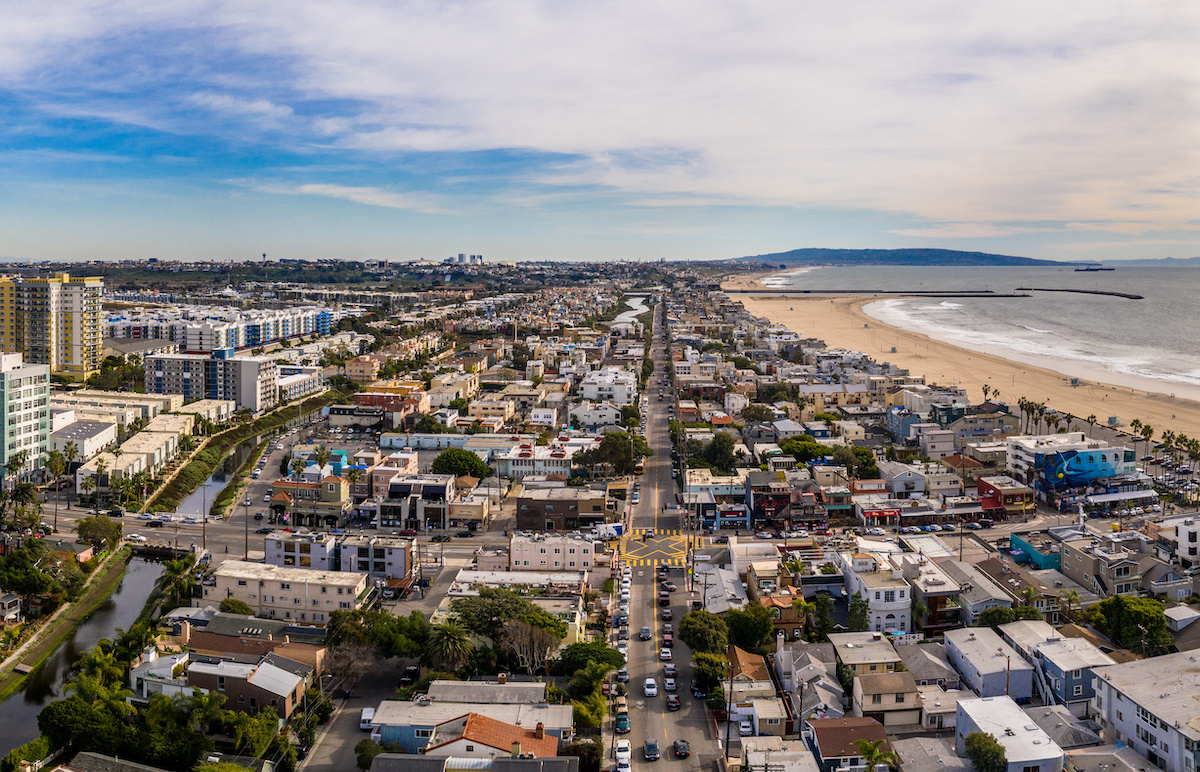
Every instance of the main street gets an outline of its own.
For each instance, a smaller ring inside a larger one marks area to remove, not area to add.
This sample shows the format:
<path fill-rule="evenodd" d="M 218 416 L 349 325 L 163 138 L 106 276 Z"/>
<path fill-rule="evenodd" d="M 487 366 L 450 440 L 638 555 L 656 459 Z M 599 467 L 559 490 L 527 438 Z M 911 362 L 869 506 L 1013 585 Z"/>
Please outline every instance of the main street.
<path fill-rule="evenodd" d="M 613 736 L 613 721 L 606 722 L 604 733 L 607 764 L 614 764 L 613 745 L 615 739 L 629 740 L 633 747 L 633 766 L 659 762 L 675 769 L 693 770 L 710 767 L 719 754 L 703 701 L 692 697 L 689 686 L 692 677 L 691 650 L 676 637 L 672 655 L 681 710 L 668 712 L 660 650 L 665 621 L 657 601 L 659 586 L 656 575 L 658 565 L 669 565 L 667 577 L 679 587 L 671 596 L 672 625 L 676 631 L 694 596 L 686 592 L 686 539 L 677 516 L 664 514 L 664 504 L 674 504 L 676 487 L 671 471 L 668 401 L 658 402 L 658 393 L 670 394 L 667 376 L 665 368 L 667 353 L 663 331 L 664 306 L 660 303 L 655 310 L 655 331 L 651 353 L 655 366 L 645 393 L 645 435 L 654 455 L 647 459 L 641 480 L 642 492 L 629 521 L 633 532 L 620 540 L 620 554 L 632 567 L 628 661 L 631 732 Z M 658 740 L 661 761 L 645 762 L 642 751 L 645 739 Z M 675 759 L 671 746 L 678 738 L 690 743 L 691 757 Z M 659 696 L 648 697 L 642 692 L 646 678 L 655 678 Z M 640 641 L 638 632 L 644 625 L 651 628 L 651 640 Z"/>

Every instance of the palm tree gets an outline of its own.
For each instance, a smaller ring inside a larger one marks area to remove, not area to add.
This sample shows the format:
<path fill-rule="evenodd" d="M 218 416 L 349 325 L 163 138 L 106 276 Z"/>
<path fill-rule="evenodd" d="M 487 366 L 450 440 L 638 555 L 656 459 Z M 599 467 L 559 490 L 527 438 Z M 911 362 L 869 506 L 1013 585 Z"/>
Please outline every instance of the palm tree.
<path fill-rule="evenodd" d="M 363 480 L 363 474 L 361 469 L 357 467 L 348 467 L 343 471 L 343 476 L 347 481 L 351 487 L 352 495 L 353 497 L 353 487 Z"/>
<path fill-rule="evenodd" d="M 1073 609 L 1079 605 L 1080 599 L 1079 593 L 1073 589 L 1064 588 L 1059 592 L 1058 597 L 1061 605 L 1065 606 L 1067 618 L 1072 620 Z"/>
<path fill-rule="evenodd" d="M 319 469 L 322 470 L 331 459 L 333 454 L 323 443 L 317 447 L 313 452 L 313 457 Z"/>
<path fill-rule="evenodd" d="M 801 596 L 793 599 L 792 604 L 800 619 L 804 630 L 804 636 L 807 641 L 812 630 L 812 616 L 816 611 L 816 604 L 807 601 Z"/>
<path fill-rule="evenodd" d="M 869 770 L 874 770 L 877 764 L 886 764 L 890 770 L 899 767 L 899 760 L 894 752 L 881 750 L 884 740 L 872 740 L 859 739 L 855 741 L 855 745 L 863 761 L 864 766 Z"/>
<path fill-rule="evenodd" d="M 40 521 L 42 506 L 40 496 L 36 485 L 28 480 L 19 480 L 9 492 L 8 500 L 14 507 L 14 512 L 24 527 L 32 527 Z"/>
<path fill-rule="evenodd" d="M 80 486 L 85 496 L 90 496 L 92 492 L 96 489 L 96 482 L 94 477 L 88 476 L 81 481 Z"/>
<path fill-rule="evenodd" d="M 99 503 L 101 483 L 102 479 L 109 469 L 108 463 L 102 458 L 96 460 L 95 473 L 96 482 L 95 489 L 97 493 L 97 504 Z"/>
<path fill-rule="evenodd" d="M 27 449 L 16 452 L 10 457 L 5 465 L 6 474 L 10 481 L 22 472 L 29 458 L 30 453 Z"/>
<path fill-rule="evenodd" d="M 474 648 L 467 630 L 456 622 L 448 622 L 432 626 L 426 649 L 430 659 L 435 665 L 451 672 L 455 671 L 469 660 Z"/>
<path fill-rule="evenodd" d="M 298 456 L 294 456 L 290 464 L 290 467 L 294 475 L 294 480 L 299 481 L 302 474 L 306 467 L 306 463 L 304 459 Z"/>
<path fill-rule="evenodd" d="M 75 442 L 67 442 L 64 446 L 62 453 L 67 462 L 67 470 L 70 471 L 78 455 L 78 448 Z M 74 485 L 70 487 L 74 490 Z"/>
<path fill-rule="evenodd" d="M 195 583 L 194 577 L 192 573 L 192 560 L 189 556 L 166 562 L 163 576 L 164 584 L 172 588 L 175 601 L 179 602 L 185 592 L 190 592 Z"/>
<path fill-rule="evenodd" d="M 1031 587 L 1027 587 L 1019 594 L 1023 601 L 1023 606 L 1034 607 L 1040 595 Z"/>
<path fill-rule="evenodd" d="M 1085 420 L 1089 427 L 1089 438 L 1091 437 L 1094 427 L 1098 420 L 1096 414 L 1090 414 Z"/>
<path fill-rule="evenodd" d="M 984 383 L 981 388 L 983 395 L 983 400 L 985 403 L 989 400 L 989 396 L 991 392 L 991 388 L 990 384 Z"/>
<path fill-rule="evenodd" d="M 191 435 L 186 435 L 186 434 L 180 438 L 179 445 L 180 451 L 186 454 L 195 449 L 196 445 L 195 441 Z"/>
<path fill-rule="evenodd" d="M 1141 433 L 1147 445 L 1146 450 L 1146 454 L 1148 455 L 1152 452 L 1151 445 L 1152 438 L 1154 437 L 1155 431 L 1154 427 L 1144 423 L 1141 427 Z"/>
<path fill-rule="evenodd" d="M 57 450 L 53 450 L 47 455 L 46 467 L 50 472 L 54 479 L 55 489 L 55 509 L 54 516 L 53 531 L 57 533 L 59 499 L 61 498 L 60 491 L 58 485 L 67 467 L 67 461 L 63 454 Z"/>

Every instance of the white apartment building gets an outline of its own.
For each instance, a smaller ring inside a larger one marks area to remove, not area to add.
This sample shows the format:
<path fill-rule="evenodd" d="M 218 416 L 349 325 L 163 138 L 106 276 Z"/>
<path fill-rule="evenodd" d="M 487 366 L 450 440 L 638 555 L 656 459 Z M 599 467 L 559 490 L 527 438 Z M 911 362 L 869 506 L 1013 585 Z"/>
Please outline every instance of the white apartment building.
<path fill-rule="evenodd" d="M 188 353 L 210 353 L 217 350 L 249 348 L 304 335 L 328 335 L 331 325 L 347 314 L 339 310 L 319 306 L 282 309 L 243 309 L 223 307 L 188 306 L 184 307 L 122 309 L 111 313 L 103 322 L 104 337 L 120 339 L 162 339 L 176 342 Z"/>
<path fill-rule="evenodd" d="M 1193 651 L 1172 654 L 1094 669 L 1093 715 L 1100 724 L 1105 742 L 1121 742 L 1166 772 L 1194 772 L 1200 765 L 1200 719 L 1196 707 L 1200 702 L 1200 687 L 1193 676 L 1200 665 L 1200 653 Z"/>
<path fill-rule="evenodd" d="M 638 377 L 633 371 L 610 367 L 588 373 L 580 384 L 579 393 L 582 399 L 596 401 L 610 401 L 620 406 L 634 404 L 638 395 Z"/>
<path fill-rule="evenodd" d="M 493 455 L 493 462 L 498 474 L 503 477 L 521 478 L 532 475 L 558 475 L 569 476 L 572 468 L 572 459 L 578 452 L 600 446 L 601 438 L 573 438 L 568 441 L 556 441 L 542 447 L 532 443 L 524 443 Z"/>
<path fill-rule="evenodd" d="M 327 624 L 333 611 L 358 609 L 366 599 L 368 586 L 366 573 L 314 570 L 306 568 L 286 567 L 242 561 L 224 561 L 214 572 L 215 584 L 203 587 L 202 598 L 193 599 L 193 606 L 217 605 L 227 598 L 235 598 L 247 603 L 260 617 L 289 620 L 301 623 Z"/>
<path fill-rule="evenodd" d="M 264 539 L 264 562 L 269 565 L 280 567 L 293 567 L 323 570 L 335 570 L 337 544 L 335 535 L 324 533 L 290 533 L 282 531 L 275 531 Z"/>
<path fill-rule="evenodd" d="M 180 394 L 187 401 L 202 399 L 231 399 L 241 408 L 256 414 L 275 405 L 278 398 L 279 365 L 270 357 L 222 357 L 199 354 L 150 355 L 145 362 L 145 389 L 148 394 Z"/>
<path fill-rule="evenodd" d="M 412 572 L 416 558 L 416 548 L 413 540 L 395 537 L 355 535 L 344 537 L 338 546 L 341 570 L 366 574 L 374 578 L 400 579 L 408 577 Z"/>
<path fill-rule="evenodd" d="M 515 534 L 510 537 L 509 554 L 509 568 L 513 571 L 558 571 L 591 570 L 597 549 L 591 537 L 579 533 L 563 534 L 535 533 L 530 535 Z"/>
<path fill-rule="evenodd" d="M 49 450 L 63 453 L 69 444 L 74 444 L 76 451 L 75 461 L 82 463 L 91 459 L 100 453 L 116 445 L 118 437 L 116 424 L 111 422 L 81 420 L 70 423 L 49 435 Z"/>
<path fill-rule="evenodd" d="M 42 455 L 47 452 L 49 444 L 49 388 L 50 366 L 46 364 L 25 364 L 21 353 L 0 354 L 0 468 L 18 453 L 25 453 L 25 462 L 21 470 L 22 474 L 40 468 Z"/>
<path fill-rule="evenodd" d="M 1008 772 L 1062 772 L 1064 757 L 1063 751 L 1009 696 L 978 698 L 957 701 L 955 725 L 955 749 L 959 756 L 965 756 L 965 738 L 976 732 L 990 734 L 1004 749 Z"/>
<path fill-rule="evenodd" d="M 907 632 L 911 629 L 911 598 L 912 589 L 903 576 L 902 568 L 893 566 L 887 555 L 861 552 L 855 553 L 839 553 L 847 594 L 852 597 L 857 591 L 868 603 L 869 611 L 868 618 L 871 631 L 888 632 L 898 631 Z"/>

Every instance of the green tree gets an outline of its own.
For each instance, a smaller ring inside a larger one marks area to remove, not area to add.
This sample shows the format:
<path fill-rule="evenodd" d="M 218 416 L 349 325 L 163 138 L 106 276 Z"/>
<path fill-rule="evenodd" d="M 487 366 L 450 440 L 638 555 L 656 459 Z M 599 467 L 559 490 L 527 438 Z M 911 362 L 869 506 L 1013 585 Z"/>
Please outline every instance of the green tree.
<path fill-rule="evenodd" d="M 474 649 L 468 630 L 457 622 L 448 622 L 432 626 L 426 653 L 433 664 L 454 671 L 469 659 Z"/>
<path fill-rule="evenodd" d="M 705 690 L 710 692 L 719 685 L 728 675 L 728 662 L 724 655 L 704 652 L 700 652 L 693 655 L 693 673 L 697 681 Z"/>
<path fill-rule="evenodd" d="M 278 726 L 279 716 L 274 707 L 267 706 L 253 716 L 238 712 L 234 732 L 234 740 L 239 753 L 253 757 L 258 757 L 265 753 L 272 741 L 278 733 Z"/>
<path fill-rule="evenodd" d="M 490 473 L 488 466 L 474 453 L 461 448 L 448 448 L 440 453 L 434 460 L 431 466 L 431 471 L 435 474 L 450 474 L 456 477 L 469 476 L 481 479 L 486 478 Z"/>
<path fill-rule="evenodd" d="M 697 609 L 685 615 L 679 625 L 679 638 L 695 652 L 704 652 L 722 654 L 727 651 L 729 638 L 728 627 L 721 618 L 703 609 Z"/>
<path fill-rule="evenodd" d="M 857 632 L 866 631 L 869 627 L 869 603 L 859 592 L 855 592 L 850 601 L 849 608 L 848 626 L 850 631 Z"/>
<path fill-rule="evenodd" d="M 733 609 L 726 613 L 725 618 L 730 643 L 748 651 L 753 651 L 759 646 L 770 641 L 774 628 L 770 611 L 757 602 L 747 604 L 741 609 Z"/>
<path fill-rule="evenodd" d="M 226 613 L 250 616 L 254 616 L 254 610 L 245 602 L 236 598 L 227 598 L 222 600 L 218 607 L 220 611 Z"/>
<path fill-rule="evenodd" d="M 371 739 L 364 739 L 355 745 L 356 763 L 359 770 L 369 770 L 372 764 L 374 757 L 384 752 L 383 746 Z"/>
<path fill-rule="evenodd" d="M 494 642 L 499 641 L 505 624 L 509 619 L 523 619 L 538 626 L 560 621 L 549 617 L 530 601 L 509 590 L 496 588 L 483 588 L 477 596 L 454 599 L 451 604 L 460 624 L 473 633 L 486 637 Z M 566 631 L 565 626 L 556 626 L 552 629 L 561 637 L 565 637 Z"/>
<path fill-rule="evenodd" d="M 106 516 L 97 515 L 85 518 L 77 523 L 77 533 L 79 538 L 90 543 L 98 550 L 110 550 L 116 548 L 120 543 L 122 535 L 122 526 L 120 521 Z"/>
<path fill-rule="evenodd" d="M 1088 609 L 1087 621 L 1111 639 L 1118 647 L 1127 648 L 1146 655 L 1159 653 L 1170 644 L 1171 636 L 1167 633 L 1163 605 L 1154 599 L 1139 598 L 1118 594 L 1110 597 Z"/>
<path fill-rule="evenodd" d="M 597 738 L 583 738 L 564 745 L 558 749 L 558 756 L 575 756 L 579 758 L 579 772 L 600 772 L 604 754 L 602 741 Z"/>
<path fill-rule="evenodd" d="M 568 693 L 575 699 L 581 699 L 598 690 L 609 669 L 603 663 L 592 661 L 576 672 L 568 683 Z"/>
<path fill-rule="evenodd" d="M 605 666 L 607 671 L 618 668 L 625 664 L 625 660 L 618 651 L 601 642 L 581 642 L 570 644 L 562 649 L 555 669 L 557 673 L 564 675 L 570 675 L 583 668 L 590 662 L 597 662 Z"/>
<path fill-rule="evenodd" d="M 717 431 L 714 436 L 713 440 L 706 445 L 703 452 L 703 458 L 717 469 L 723 472 L 731 472 L 739 457 L 734 452 L 735 443 L 733 437 L 725 432 Z"/>
<path fill-rule="evenodd" d="M 829 633 L 833 632 L 834 626 L 833 614 L 834 610 L 834 602 L 831 597 L 819 592 L 812 601 L 815 607 L 814 616 L 813 638 L 817 641 L 827 641 Z"/>
<path fill-rule="evenodd" d="M 895 753 L 889 750 L 881 750 L 881 747 L 887 740 L 876 740 L 856 739 L 855 745 L 861 757 L 864 766 L 873 772 L 878 764 L 886 764 L 891 769 L 898 768 L 899 760 Z"/>
<path fill-rule="evenodd" d="M 752 403 L 743 408 L 741 412 L 741 417 L 746 423 L 759 422 L 771 422 L 774 418 L 774 411 L 767 405 L 756 403 Z"/>
<path fill-rule="evenodd" d="M 972 732 L 965 738 L 964 745 L 966 756 L 972 763 L 976 772 L 1005 772 L 1008 765 L 1005 750 L 996 740 L 994 736 L 988 733 Z"/>
<path fill-rule="evenodd" d="M 987 609 L 980 613 L 976 619 L 975 626 L 996 628 L 1001 625 L 1016 621 L 1017 617 L 1016 613 L 1012 608 L 1004 607 L 996 607 Z"/>

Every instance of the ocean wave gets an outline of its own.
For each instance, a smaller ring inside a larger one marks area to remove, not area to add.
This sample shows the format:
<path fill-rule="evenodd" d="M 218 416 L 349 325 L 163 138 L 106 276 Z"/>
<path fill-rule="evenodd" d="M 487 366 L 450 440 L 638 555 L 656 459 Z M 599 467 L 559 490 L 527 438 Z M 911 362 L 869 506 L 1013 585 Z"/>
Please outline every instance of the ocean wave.
<path fill-rule="evenodd" d="M 1042 334 L 1051 334 L 1051 332 L 1047 330 L 1043 330 L 1019 323 L 1015 323 L 1017 326 L 1035 333 Z"/>
<path fill-rule="evenodd" d="M 944 301 L 939 304 L 940 307 L 948 309 L 959 309 L 963 307 L 962 304 L 950 302 L 951 301 Z"/>

